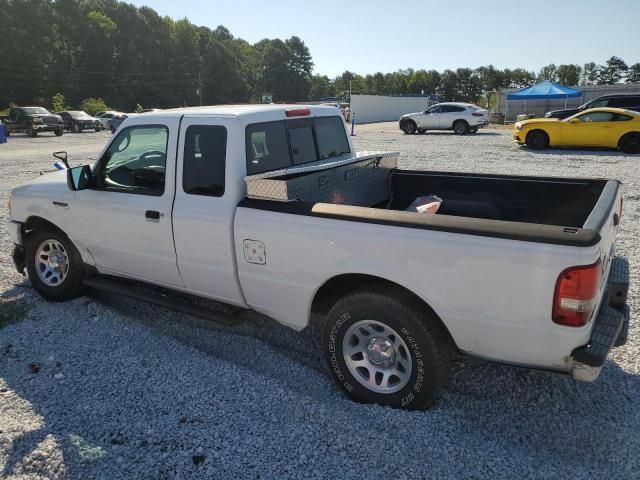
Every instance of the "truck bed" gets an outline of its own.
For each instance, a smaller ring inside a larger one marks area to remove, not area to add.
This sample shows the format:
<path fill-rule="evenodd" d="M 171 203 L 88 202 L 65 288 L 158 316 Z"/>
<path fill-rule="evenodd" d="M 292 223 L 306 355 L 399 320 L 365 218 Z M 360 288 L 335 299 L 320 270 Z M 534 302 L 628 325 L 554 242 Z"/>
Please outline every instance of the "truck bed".
<path fill-rule="evenodd" d="M 619 181 L 600 179 L 578 179 L 547 177 L 534 177 L 400 170 L 394 170 L 391 176 L 391 193 L 387 201 L 368 207 L 323 203 L 287 202 L 253 199 L 245 199 L 240 206 L 279 212 L 314 216 L 342 220 L 501 238 L 534 242 L 576 246 L 596 245 L 600 240 L 600 232 L 614 205 L 619 186 Z M 442 198 L 443 202 L 437 214 L 424 214 L 404 211 L 417 196 L 435 194 Z"/>

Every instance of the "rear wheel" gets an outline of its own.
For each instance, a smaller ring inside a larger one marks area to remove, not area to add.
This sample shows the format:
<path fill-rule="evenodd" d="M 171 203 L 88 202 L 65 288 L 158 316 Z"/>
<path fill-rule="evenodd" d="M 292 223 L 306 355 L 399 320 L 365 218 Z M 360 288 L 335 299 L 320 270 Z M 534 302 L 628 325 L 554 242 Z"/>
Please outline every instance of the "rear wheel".
<path fill-rule="evenodd" d="M 626 134 L 621 138 L 619 142 L 619 146 L 622 151 L 626 153 L 632 154 L 636 154 L 640 153 L 640 132 L 631 132 Z"/>
<path fill-rule="evenodd" d="M 529 147 L 535 150 L 540 150 L 548 148 L 549 144 L 549 140 L 548 135 L 544 132 L 540 130 L 534 130 L 527 135 L 525 143 Z"/>
<path fill-rule="evenodd" d="M 33 232 L 26 239 L 26 262 L 27 272 L 33 286 L 45 299 L 52 301 L 65 301 L 81 295 L 83 288 L 84 267 L 80 253 L 66 235 L 55 229 L 51 228 Z"/>
<path fill-rule="evenodd" d="M 453 129 L 455 134 L 460 135 L 466 134 L 469 130 L 469 126 L 467 122 L 463 120 L 457 120 L 453 125 Z"/>
<path fill-rule="evenodd" d="M 371 288 L 352 293 L 338 301 L 328 314 L 324 332 L 323 349 L 328 366 L 334 379 L 350 398 L 358 402 L 373 403 L 411 410 L 428 408 L 437 400 L 450 375 L 452 355 L 452 346 L 449 338 L 437 319 L 412 297 L 404 292 L 386 288 Z"/>
<path fill-rule="evenodd" d="M 62 136 L 64 132 L 64 129 L 62 128 L 58 128 L 60 129 L 56 129 L 54 133 L 55 133 L 56 136 Z"/>
<path fill-rule="evenodd" d="M 81 133 L 81 130 L 78 124 L 73 124 L 72 129 L 73 133 Z"/>
<path fill-rule="evenodd" d="M 26 134 L 30 137 L 36 137 L 38 133 L 37 130 L 35 130 L 31 124 L 29 124 L 27 125 Z"/>
<path fill-rule="evenodd" d="M 406 120 L 402 125 L 402 131 L 406 134 L 413 134 L 417 131 L 417 127 L 416 123 L 412 120 Z"/>

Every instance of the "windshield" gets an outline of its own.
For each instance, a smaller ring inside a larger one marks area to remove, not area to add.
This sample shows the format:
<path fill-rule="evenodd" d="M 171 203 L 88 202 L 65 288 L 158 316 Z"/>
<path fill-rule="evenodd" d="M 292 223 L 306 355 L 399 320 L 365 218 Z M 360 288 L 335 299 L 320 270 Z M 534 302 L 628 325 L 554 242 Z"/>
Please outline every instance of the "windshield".
<path fill-rule="evenodd" d="M 91 118 L 86 112 L 82 111 L 72 111 L 68 112 L 72 118 Z"/>
<path fill-rule="evenodd" d="M 22 108 L 25 114 L 31 115 L 34 114 L 47 114 L 51 113 L 49 112 L 45 109 L 41 107 L 25 107 L 27 108 Z"/>

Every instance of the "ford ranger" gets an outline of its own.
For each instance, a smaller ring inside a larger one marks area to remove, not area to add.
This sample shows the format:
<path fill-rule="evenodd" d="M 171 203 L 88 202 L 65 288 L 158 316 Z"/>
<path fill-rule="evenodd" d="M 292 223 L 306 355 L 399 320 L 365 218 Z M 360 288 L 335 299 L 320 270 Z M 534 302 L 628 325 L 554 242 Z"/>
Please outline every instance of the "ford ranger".
<path fill-rule="evenodd" d="M 324 318 L 322 346 L 330 374 L 351 399 L 408 409 L 426 409 L 438 398 L 449 376 L 455 355 L 466 355 L 497 362 L 563 373 L 587 382 L 596 379 L 611 349 L 625 343 L 629 323 L 627 262 L 615 252 L 615 239 L 622 215 L 621 183 L 599 178 L 557 178 L 402 170 L 395 167 L 396 153 L 355 153 L 338 109 L 328 106 L 247 105 L 175 109 L 128 118 L 94 163 L 43 175 L 14 189 L 10 198 L 10 233 L 17 270 L 27 272 L 34 288 L 47 300 L 64 301 L 81 295 L 86 287 L 103 288 L 205 316 L 203 304 L 212 300 L 260 312 L 296 330 L 305 329 L 313 318 Z M 434 214 L 407 210 L 422 194 L 443 200 Z M 220 313 L 211 316 L 231 323 L 238 313 Z"/>

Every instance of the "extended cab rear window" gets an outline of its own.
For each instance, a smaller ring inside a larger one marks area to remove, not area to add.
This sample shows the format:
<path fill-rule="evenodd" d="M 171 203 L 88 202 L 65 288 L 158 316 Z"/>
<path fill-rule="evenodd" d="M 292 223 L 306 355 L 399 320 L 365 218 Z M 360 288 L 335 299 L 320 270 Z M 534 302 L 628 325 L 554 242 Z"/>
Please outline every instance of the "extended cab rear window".
<path fill-rule="evenodd" d="M 247 173 L 251 175 L 321 160 L 328 159 L 350 153 L 349 145 L 342 117 L 334 116 L 302 119 L 286 120 L 253 124 L 246 127 L 246 147 Z"/>

